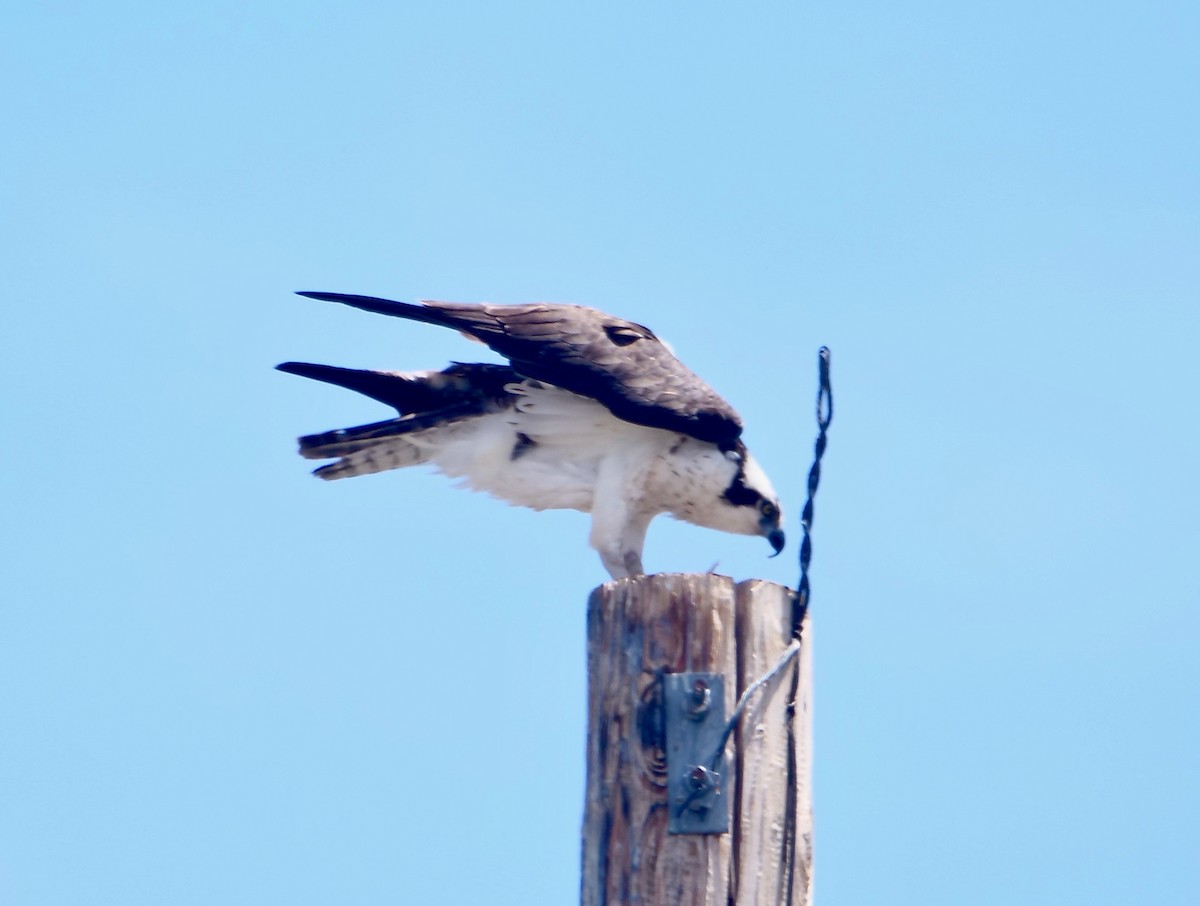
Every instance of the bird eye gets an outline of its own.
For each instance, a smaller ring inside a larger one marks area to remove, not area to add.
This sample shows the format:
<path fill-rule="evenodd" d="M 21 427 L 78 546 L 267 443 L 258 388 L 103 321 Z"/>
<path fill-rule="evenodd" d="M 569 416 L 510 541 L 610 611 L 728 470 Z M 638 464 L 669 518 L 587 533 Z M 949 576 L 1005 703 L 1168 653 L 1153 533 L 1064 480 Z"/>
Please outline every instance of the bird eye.
<path fill-rule="evenodd" d="M 771 502 L 764 501 L 760 507 L 760 511 L 763 516 L 769 518 L 773 517 L 776 512 L 776 508 Z"/>
<path fill-rule="evenodd" d="M 617 346 L 624 347 L 631 345 L 641 339 L 645 338 L 645 334 L 638 332 L 633 326 L 615 325 L 607 325 L 604 329 L 610 340 Z"/>

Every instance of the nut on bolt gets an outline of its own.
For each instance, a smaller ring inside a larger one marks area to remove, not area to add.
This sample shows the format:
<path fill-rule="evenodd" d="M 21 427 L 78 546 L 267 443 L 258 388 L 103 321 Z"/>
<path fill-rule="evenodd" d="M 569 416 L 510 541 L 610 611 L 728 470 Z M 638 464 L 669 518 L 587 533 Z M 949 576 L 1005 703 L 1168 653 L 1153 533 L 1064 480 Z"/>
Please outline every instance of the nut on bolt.
<path fill-rule="evenodd" d="M 684 705 L 687 715 L 693 719 L 701 719 L 711 706 L 711 689 L 706 681 L 702 678 L 697 678 L 693 683 Z"/>

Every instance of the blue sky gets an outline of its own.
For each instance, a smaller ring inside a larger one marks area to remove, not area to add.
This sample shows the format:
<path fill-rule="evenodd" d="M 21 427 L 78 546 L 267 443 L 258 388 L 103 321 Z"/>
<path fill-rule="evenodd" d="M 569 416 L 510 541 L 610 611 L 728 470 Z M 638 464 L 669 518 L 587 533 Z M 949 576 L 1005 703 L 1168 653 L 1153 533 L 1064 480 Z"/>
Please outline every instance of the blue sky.
<path fill-rule="evenodd" d="M 816 516 L 817 888 L 827 903 L 1194 903 L 1200 892 L 1197 820 L 1198 453 L 1200 12 L 1185 2 L 644 4 L 29 4 L 5 17 L 0 249 L 7 302 L 0 351 L 7 466 L 0 475 L 0 900 L 8 906 L 80 904 L 563 903 L 576 899 L 583 782 L 584 600 L 605 575 L 586 544 L 586 516 L 514 510 L 418 471 L 324 485 L 293 452 L 295 435 L 387 416 L 375 403 L 270 370 L 287 358 L 363 367 L 430 368 L 479 352 L 452 333 L 298 298 L 297 288 L 490 302 L 549 300 L 590 304 L 650 325 L 743 412 L 749 442 L 782 493 L 794 538 L 811 447 L 816 347 L 832 347 L 837 410 Z M 660 521 L 649 532 L 647 568 L 796 581 L 795 554 L 768 561 L 764 543 Z"/>

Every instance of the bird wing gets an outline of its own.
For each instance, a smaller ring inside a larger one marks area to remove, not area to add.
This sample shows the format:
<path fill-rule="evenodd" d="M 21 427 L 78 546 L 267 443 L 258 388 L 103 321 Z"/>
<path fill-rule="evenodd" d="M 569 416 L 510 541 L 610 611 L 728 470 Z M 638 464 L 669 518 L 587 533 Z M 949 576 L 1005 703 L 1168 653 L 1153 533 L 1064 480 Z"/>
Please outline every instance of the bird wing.
<path fill-rule="evenodd" d="M 366 296 L 321 292 L 301 292 L 305 297 L 346 304 L 360 309 L 456 329 L 484 343 L 509 360 L 516 371 L 526 377 L 545 382 L 597 400 L 619 418 L 632 423 L 674 431 L 717 444 L 732 444 L 742 433 L 741 419 L 730 405 L 679 360 L 647 327 L 582 306 L 546 303 L 502 305 L 431 302 L 412 304 Z"/>
<path fill-rule="evenodd" d="M 402 416 L 412 414 L 435 414 L 442 409 L 472 406 L 479 412 L 487 411 L 488 406 L 508 397 L 505 385 L 520 380 L 520 376 L 507 366 L 491 364 L 454 364 L 440 372 L 427 371 L 406 373 L 356 369 L 301 362 L 286 362 L 276 366 L 277 370 L 340 386 L 362 394 L 394 408 Z"/>
<path fill-rule="evenodd" d="M 398 373 L 345 368 L 302 362 L 286 362 L 276 366 L 277 370 L 348 388 L 395 408 L 400 417 L 370 424 L 305 436 L 299 439 L 301 456 L 315 459 L 337 457 L 360 451 L 386 440 L 420 432 L 506 408 L 512 404 L 512 396 L 504 388 L 520 378 L 510 367 L 491 364 L 455 364 L 440 372 Z"/>

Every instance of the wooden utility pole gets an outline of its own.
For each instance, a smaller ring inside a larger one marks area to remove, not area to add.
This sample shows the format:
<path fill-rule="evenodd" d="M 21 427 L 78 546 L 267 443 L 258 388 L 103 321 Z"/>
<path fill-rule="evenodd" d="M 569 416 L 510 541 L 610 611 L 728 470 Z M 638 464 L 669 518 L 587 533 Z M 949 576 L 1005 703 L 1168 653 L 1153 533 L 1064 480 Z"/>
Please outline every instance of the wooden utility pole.
<path fill-rule="evenodd" d="M 714 574 L 662 575 L 620 579 L 596 588 L 588 603 L 589 722 L 584 830 L 582 906 L 808 906 L 811 901 L 812 861 L 811 758 L 811 631 L 806 618 L 799 657 L 751 699 L 712 774 L 693 768 L 697 788 L 707 790 L 708 809 L 678 792 L 677 741 L 666 736 L 691 732 L 709 686 L 719 690 L 720 682 L 687 678 L 697 684 L 682 710 L 698 711 L 678 725 L 679 698 L 671 699 L 669 673 L 723 675 L 723 702 L 715 702 L 713 715 L 720 726 L 733 712 L 739 694 L 768 672 L 791 642 L 793 591 L 759 579 L 738 583 Z M 727 832 L 671 833 L 668 825 L 696 816 L 715 819 Z"/>

